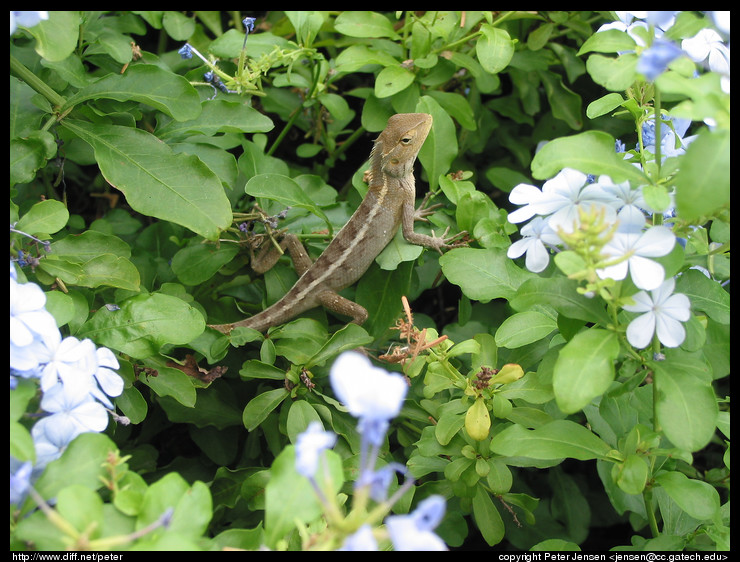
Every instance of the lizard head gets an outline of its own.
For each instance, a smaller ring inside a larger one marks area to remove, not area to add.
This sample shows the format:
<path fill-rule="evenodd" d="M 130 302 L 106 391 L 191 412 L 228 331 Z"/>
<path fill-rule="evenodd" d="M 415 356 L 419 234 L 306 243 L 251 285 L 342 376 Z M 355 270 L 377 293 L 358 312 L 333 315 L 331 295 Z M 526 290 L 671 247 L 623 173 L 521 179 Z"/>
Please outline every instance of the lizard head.
<path fill-rule="evenodd" d="M 415 160 L 431 128 L 433 120 L 431 115 L 423 113 L 394 114 L 388 121 L 387 126 L 375 142 L 372 155 L 378 154 L 380 158 L 380 165 L 382 172 L 392 177 L 404 177 L 412 173 Z"/>

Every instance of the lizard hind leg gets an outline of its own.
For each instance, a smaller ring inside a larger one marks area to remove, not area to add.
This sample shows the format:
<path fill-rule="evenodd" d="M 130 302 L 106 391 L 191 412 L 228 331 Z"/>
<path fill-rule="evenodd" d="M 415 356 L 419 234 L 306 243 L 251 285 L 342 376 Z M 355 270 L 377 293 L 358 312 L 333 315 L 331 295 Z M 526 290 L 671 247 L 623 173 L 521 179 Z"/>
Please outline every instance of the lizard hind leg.
<path fill-rule="evenodd" d="M 254 256 L 251 263 L 252 269 L 256 272 L 261 274 L 272 268 L 281 256 L 283 252 L 287 250 L 293 262 L 295 269 L 299 276 L 303 275 L 311 266 L 313 263 L 300 240 L 296 235 L 287 232 L 283 237 L 279 244 L 280 250 L 270 244 L 261 249 L 256 256 Z"/>
<path fill-rule="evenodd" d="M 333 291 L 326 290 L 318 295 L 319 302 L 326 308 L 333 312 L 352 317 L 352 322 L 356 324 L 361 325 L 368 319 L 368 311 L 360 305 L 340 295 Z"/>

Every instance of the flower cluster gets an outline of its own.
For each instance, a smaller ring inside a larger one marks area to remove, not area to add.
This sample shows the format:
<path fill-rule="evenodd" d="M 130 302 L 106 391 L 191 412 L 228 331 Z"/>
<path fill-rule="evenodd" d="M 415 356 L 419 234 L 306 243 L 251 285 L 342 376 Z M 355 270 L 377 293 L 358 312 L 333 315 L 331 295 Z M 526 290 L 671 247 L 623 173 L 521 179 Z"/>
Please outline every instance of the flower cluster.
<path fill-rule="evenodd" d="M 616 11 L 618 21 L 601 26 L 598 31 L 617 29 L 630 35 L 641 50 L 636 71 L 644 75 L 649 81 L 653 81 L 667 69 L 668 65 L 676 59 L 685 55 L 696 63 L 706 64 L 709 69 L 722 77 L 723 90 L 729 94 L 730 58 L 729 45 L 725 42 L 723 35 L 729 38 L 729 11 L 714 11 L 709 13 L 717 29 L 705 28 L 700 30 L 693 37 L 682 40 L 680 45 L 665 37 L 666 32 L 674 25 L 678 11 Z M 646 37 L 651 37 L 652 30 L 652 42 L 646 44 Z"/>
<path fill-rule="evenodd" d="M 123 380 L 116 372 L 120 365 L 111 350 L 103 347 L 97 348 L 90 339 L 80 340 L 72 336 L 62 337 L 54 318 L 46 309 L 46 295 L 35 283 L 19 283 L 12 261 L 10 267 L 10 385 L 12 390 L 18 385 L 19 379 L 36 379 L 43 394 L 39 405 L 45 413 L 34 425 L 31 432 L 36 452 L 36 461 L 33 472 L 40 473 L 47 463 L 59 457 L 70 442 L 78 435 L 85 432 L 100 432 L 108 426 L 108 410 L 114 409 L 110 397 L 119 396 L 123 390 Z M 15 475 L 11 475 L 11 500 L 21 498 L 31 476 L 30 462 L 20 466 L 15 462 Z M 14 462 L 11 458 L 11 474 L 14 470 Z"/>
<path fill-rule="evenodd" d="M 402 376 L 373 366 L 365 356 L 355 352 L 345 352 L 338 357 L 330 370 L 330 382 L 336 396 L 358 420 L 358 430 L 361 436 L 361 456 L 359 476 L 355 484 L 355 492 L 362 497 L 369 495 L 375 502 L 385 506 L 384 515 L 392 506 L 413 483 L 404 466 L 397 463 L 391 463 L 380 469 L 375 468 L 379 448 L 385 437 L 391 419 L 399 415 L 408 387 Z M 344 539 L 341 550 L 378 550 L 378 536 L 388 537 L 396 550 L 447 550 L 446 544 L 433 532 L 444 516 L 446 503 L 443 497 L 434 495 L 420 502 L 415 511 L 407 515 L 392 515 L 385 518 L 385 531 L 374 532 L 370 521 L 364 523 Z M 315 479 L 323 451 L 334 446 L 337 435 L 323 430 L 319 422 L 312 422 L 296 441 L 296 470 L 310 481 L 323 503 L 327 501 Z M 406 476 L 403 485 L 388 499 L 388 489 L 396 471 Z"/>
<path fill-rule="evenodd" d="M 674 216 L 672 192 L 660 178 L 653 179 L 652 197 L 646 197 L 646 186 L 615 182 L 608 176 L 593 177 L 577 170 L 565 168 L 539 188 L 528 184 L 519 184 L 511 191 L 509 201 L 520 207 L 509 214 L 508 221 L 515 224 L 528 222 L 521 227 L 521 238 L 510 245 L 507 255 L 513 259 L 526 255 L 525 266 L 537 274 L 548 268 L 551 252 L 569 251 L 555 262 L 569 277 L 587 282 L 578 291 L 591 297 L 600 292 L 609 300 L 608 284 L 630 278 L 638 292 L 632 296 L 633 304 L 626 304 L 615 297 L 612 304 L 628 312 L 641 313 L 631 321 L 626 331 L 627 341 L 636 348 L 645 348 L 652 342 L 675 348 L 684 341 L 686 334 L 682 323 L 690 319 L 690 303 L 686 295 L 674 294 L 675 279 L 667 279 L 664 267 L 655 260 L 672 252 L 678 239 L 666 223 Z M 714 28 L 706 27 L 678 44 L 673 40 L 677 33 L 671 27 L 683 16 L 678 12 L 656 11 L 630 12 L 614 12 L 619 20 L 599 27 L 599 32 L 614 29 L 624 32 L 634 39 L 637 56 L 637 72 L 653 83 L 678 57 L 685 57 L 719 75 L 725 92 L 729 89 L 729 12 L 709 12 Z M 624 143 L 617 141 L 615 149 L 633 165 L 646 171 L 646 180 L 664 165 L 669 169 L 675 169 L 688 146 L 696 139 L 696 135 L 686 136 L 692 121 L 664 112 L 657 97 L 654 104 L 646 104 L 642 114 L 636 116 L 637 143 L 634 151 L 626 152 Z M 704 123 L 711 128 L 715 124 L 708 119 Z M 670 166 L 664 161 L 674 158 Z"/>
<path fill-rule="evenodd" d="M 506 255 L 513 259 L 526 254 L 525 265 L 530 271 L 541 272 L 549 265 L 550 250 L 559 251 L 575 247 L 589 226 L 596 224 L 600 225 L 595 235 L 589 242 L 587 251 L 596 252 L 594 272 L 601 279 L 625 280 L 629 274 L 634 285 L 643 291 L 634 296 L 638 303 L 634 308 L 623 307 L 629 311 L 650 313 L 649 317 L 642 316 L 634 320 L 627 332 L 628 341 L 637 348 L 644 348 L 649 344 L 655 332 L 663 345 L 674 347 L 683 342 L 685 332 L 679 321 L 688 321 L 689 303 L 683 295 L 670 301 L 674 283 L 672 278 L 666 281 L 664 267 L 652 258 L 664 256 L 672 251 L 677 239 L 669 227 L 662 225 L 649 225 L 646 215 L 656 212 L 645 201 L 640 188 L 632 188 L 628 181 L 616 184 L 607 175 L 593 179 L 580 171 L 565 168 L 553 178 L 545 182 L 541 190 L 533 185 L 519 184 L 510 192 L 510 201 L 522 207 L 509 214 L 509 222 L 518 223 L 533 219 L 521 229 L 522 238 L 511 245 Z M 645 303 L 652 298 L 670 302 L 681 311 L 672 312 L 669 307 L 645 307 Z M 653 297 L 648 297 L 645 291 L 654 291 Z"/>

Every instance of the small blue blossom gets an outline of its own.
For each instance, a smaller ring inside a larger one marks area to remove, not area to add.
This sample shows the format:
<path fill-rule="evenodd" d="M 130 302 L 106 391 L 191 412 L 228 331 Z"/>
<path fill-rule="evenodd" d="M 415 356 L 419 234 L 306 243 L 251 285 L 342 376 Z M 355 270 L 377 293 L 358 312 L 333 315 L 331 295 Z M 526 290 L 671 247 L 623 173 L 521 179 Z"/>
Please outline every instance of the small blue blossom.
<path fill-rule="evenodd" d="M 383 369 L 374 367 L 366 357 L 356 352 L 345 352 L 339 356 L 332 366 L 330 373 L 331 385 L 337 397 L 348 409 L 351 414 L 359 419 L 358 429 L 364 438 L 373 445 L 377 446 L 381 444 L 387 430 L 389 421 L 398 415 L 409 387 L 401 375 L 387 372 Z"/>
<path fill-rule="evenodd" d="M 663 158 L 680 155 L 684 153 L 687 147 L 697 136 L 685 137 L 685 134 L 691 124 L 691 120 L 681 118 L 669 117 L 664 115 L 660 124 L 660 139 L 661 153 Z M 644 149 L 654 154 L 656 151 L 656 122 L 654 117 L 644 122 L 641 129 Z M 669 121 L 670 125 L 664 122 Z"/>
<path fill-rule="evenodd" d="M 342 546 L 339 550 L 342 551 L 378 551 L 378 545 L 371 528 L 368 524 L 364 524 L 354 533 L 346 538 Z"/>
<path fill-rule="evenodd" d="M 32 473 L 32 464 L 30 461 L 20 464 L 15 470 L 13 465 L 18 464 L 11 456 L 10 485 L 10 504 L 20 505 L 24 500 L 30 486 L 30 480 Z"/>
<path fill-rule="evenodd" d="M 679 293 L 674 294 L 675 278 L 668 278 L 659 287 L 649 292 L 641 291 L 634 295 L 635 304 L 622 306 L 625 311 L 643 313 L 631 321 L 627 328 L 626 336 L 629 342 L 638 349 L 646 348 L 651 342 L 655 333 L 658 339 L 664 346 L 673 348 L 678 346 L 685 340 L 685 330 L 682 323 L 689 320 L 691 314 L 690 309 L 690 302 L 687 296 Z"/>
<path fill-rule="evenodd" d="M 193 54 L 191 46 L 187 43 L 184 45 L 178 51 L 179 56 L 180 55 L 182 59 L 191 59 L 193 56 Z"/>
<path fill-rule="evenodd" d="M 612 238 L 604 247 L 604 253 L 613 260 L 619 259 L 619 262 L 596 271 L 601 278 L 611 278 L 617 280 L 623 280 L 629 271 L 633 282 L 639 289 L 650 290 L 655 289 L 661 285 L 665 278 L 665 271 L 662 265 L 650 258 L 664 256 L 671 252 L 676 242 L 676 237 L 669 228 L 660 225 L 651 227 L 643 233 L 630 231 L 625 232 L 617 231 Z"/>
<path fill-rule="evenodd" d="M 254 23 L 255 25 L 256 18 L 252 17 L 245 17 L 242 21 L 243 25 L 244 23 L 245 29 L 247 34 L 251 33 L 254 29 Z"/>
<path fill-rule="evenodd" d="M 105 429 L 108 423 L 108 415 L 103 406 L 92 398 L 85 388 L 65 386 L 61 384 L 57 385 L 45 392 L 40 404 L 42 409 L 52 415 L 41 418 L 35 425 L 39 427 L 39 431 L 43 431 L 50 441 L 59 443 L 64 442 L 70 443 L 77 435 L 87 432 L 99 432 Z"/>
<path fill-rule="evenodd" d="M 604 212 L 606 221 L 612 221 L 616 218 L 615 204 L 617 203 L 612 195 L 604 191 L 598 183 L 587 183 L 588 176 L 580 171 L 568 168 L 564 168 L 554 177 L 544 183 L 541 190 L 534 186 L 526 184 L 520 184 L 514 187 L 510 193 L 509 199 L 512 203 L 524 206 L 508 214 L 508 221 L 515 224 L 527 220 L 536 215 L 547 217 L 548 224 L 556 233 L 559 228 L 571 233 L 578 224 L 580 211 L 590 211 L 595 207 Z"/>
<path fill-rule="evenodd" d="M 636 70 L 645 76 L 648 81 L 653 81 L 666 70 L 668 65 L 674 60 L 684 54 L 682 50 L 675 44 L 669 41 L 659 38 L 654 40 L 653 44 L 647 49 L 642 52 L 637 63 Z"/>
<path fill-rule="evenodd" d="M 27 27 L 25 28 L 36 26 L 40 21 L 49 19 L 48 11 L 10 11 L 10 35 L 13 34 L 18 26 Z"/>
<path fill-rule="evenodd" d="M 420 502 L 415 511 L 408 515 L 396 515 L 387 517 L 385 523 L 396 551 L 444 551 L 448 549 L 443 540 L 433 532 L 444 516 L 446 503 L 442 496 L 433 495 Z"/>
<path fill-rule="evenodd" d="M 549 253 L 546 246 L 555 246 L 561 243 L 561 240 L 555 232 L 542 217 L 535 217 L 528 223 L 522 227 L 521 232 L 522 238 L 514 242 L 509 248 L 507 252 L 507 257 L 513 259 L 517 258 L 526 253 L 525 264 L 528 270 L 537 273 L 543 271 L 549 263 Z"/>
<path fill-rule="evenodd" d="M 330 432 L 324 431 L 323 427 L 319 421 L 314 421 L 309 424 L 308 428 L 297 437 L 295 448 L 295 466 L 298 473 L 310 479 L 314 478 L 318 465 L 321 453 L 326 449 L 332 448 L 336 442 L 336 435 Z"/>

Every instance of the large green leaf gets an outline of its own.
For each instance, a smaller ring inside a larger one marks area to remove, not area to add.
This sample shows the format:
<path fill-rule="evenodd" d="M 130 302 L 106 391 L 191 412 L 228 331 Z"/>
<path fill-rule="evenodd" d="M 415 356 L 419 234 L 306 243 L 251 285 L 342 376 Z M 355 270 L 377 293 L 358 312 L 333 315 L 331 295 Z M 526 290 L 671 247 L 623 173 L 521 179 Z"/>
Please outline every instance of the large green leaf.
<path fill-rule="evenodd" d="M 564 412 L 570 414 L 578 411 L 584 407 L 593 399 L 606 391 L 614 378 L 614 362 L 619 352 L 619 342 L 615 333 L 601 329 L 591 328 L 574 336 L 561 350 L 555 365 L 553 375 L 553 388 L 558 406 Z"/>
<path fill-rule="evenodd" d="M 133 100 L 148 105 L 165 113 L 180 121 L 195 119 L 201 112 L 201 103 L 197 92 L 184 77 L 165 70 L 154 65 L 132 65 L 122 74 L 109 74 L 82 89 L 68 99 L 62 109 L 66 110 L 86 100 L 104 98 L 110 98 L 119 101 Z"/>
<path fill-rule="evenodd" d="M 200 312 L 177 297 L 156 293 L 134 296 L 122 302 L 118 310 L 110 310 L 105 307 L 100 308 L 90 320 L 84 324 L 77 336 L 90 338 L 97 343 L 123 352 L 134 357 L 141 358 L 156 354 L 164 344 L 188 344 L 205 330 L 205 322 Z"/>
<path fill-rule="evenodd" d="M 250 178 L 244 188 L 245 192 L 254 197 L 260 197 L 277 201 L 287 206 L 302 208 L 306 209 L 323 219 L 328 227 L 330 237 L 333 230 L 333 226 L 323 211 L 306 194 L 301 186 L 293 179 L 285 175 L 272 173 L 257 174 Z"/>
<path fill-rule="evenodd" d="M 533 177 L 540 179 L 548 179 L 553 177 L 564 168 L 573 168 L 587 174 L 608 175 L 616 182 L 631 180 L 638 184 L 645 183 L 645 177 L 638 169 L 624 160 L 623 155 L 616 152 L 615 147 L 615 139 L 609 134 L 599 131 L 587 131 L 572 136 L 558 138 L 545 144 L 535 155 L 532 161 L 531 168 Z"/>
<path fill-rule="evenodd" d="M 94 124 L 68 119 L 62 122 L 62 126 L 92 146 L 102 174 L 109 183 L 124 193 L 128 204 L 135 210 L 143 214 L 180 224 L 209 239 L 216 239 L 221 231 L 228 227 L 232 220 L 231 207 L 219 178 L 196 156 L 175 153 L 165 144 L 152 135 L 144 131 L 127 127 L 104 124 Z"/>
<path fill-rule="evenodd" d="M 451 117 L 434 98 L 427 96 L 422 96 L 417 103 L 416 111 L 431 114 L 433 118 L 433 126 L 426 140 L 419 153 L 418 158 L 426 171 L 430 190 L 436 190 L 439 182 L 439 177 L 448 172 L 451 164 L 458 154 L 457 136 L 455 127 Z"/>
<path fill-rule="evenodd" d="M 651 363 L 655 373 L 655 381 L 657 392 L 655 408 L 659 424 L 668 438 L 675 446 L 688 451 L 697 451 L 707 445 L 714 434 L 718 418 L 718 406 L 712 386 L 712 380 L 710 368 L 703 360 L 701 355 L 692 355 L 679 350 L 667 350 L 665 361 L 655 361 Z"/>
<path fill-rule="evenodd" d="M 458 248 L 448 252 L 439 259 L 440 264 L 445 275 L 450 282 L 460 286 L 463 292 L 468 298 L 485 302 L 497 298 L 512 299 L 521 284 L 535 275 L 518 267 L 511 259 L 507 258 L 505 250 L 493 248 L 487 249 L 465 248 Z"/>
<path fill-rule="evenodd" d="M 705 130 L 701 131 L 695 140 L 689 145 L 681 162 L 681 167 L 675 177 L 676 189 L 676 203 L 679 215 L 682 219 L 690 221 L 698 219 L 703 215 L 708 215 L 719 210 L 726 205 L 729 209 L 730 195 L 730 130 L 713 131 Z"/>
<path fill-rule="evenodd" d="M 532 430 L 528 430 L 518 424 L 510 426 L 497 434 L 493 439 L 490 447 L 493 452 L 506 456 L 519 456 L 537 459 L 552 460 L 563 458 L 572 458 L 580 460 L 586 460 L 603 458 L 612 449 L 609 445 L 585 427 L 569 420 L 556 420 Z"/>
<path fill-rule="evenodd" d="M 692 517 L 700 521 L 711 519 L 719 515 L 720 499 L 717 490 L 709 483 L 688 478 L 685 474 L 677 471 L 659 473 L 655 478 L 656 483 L 665 490 L 670 497 L 687 513 Z"/>

